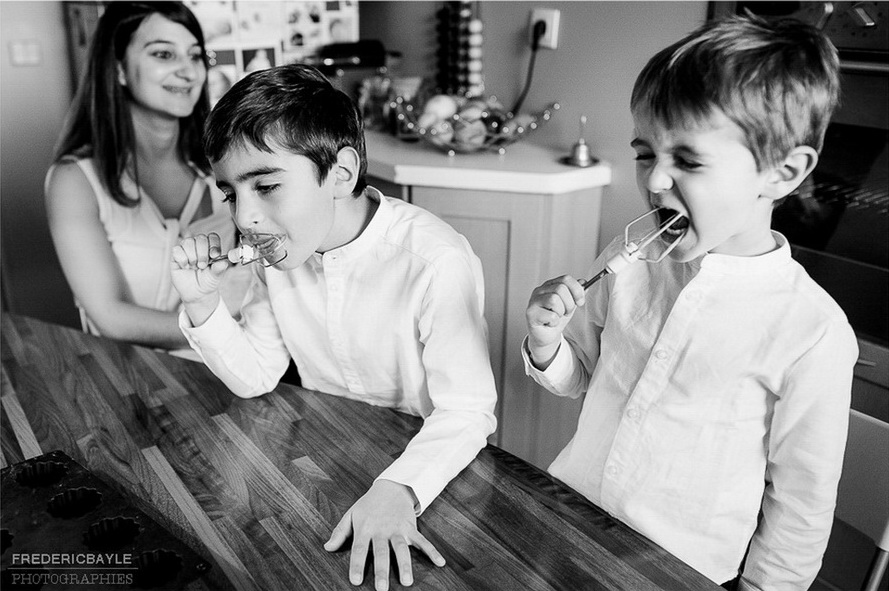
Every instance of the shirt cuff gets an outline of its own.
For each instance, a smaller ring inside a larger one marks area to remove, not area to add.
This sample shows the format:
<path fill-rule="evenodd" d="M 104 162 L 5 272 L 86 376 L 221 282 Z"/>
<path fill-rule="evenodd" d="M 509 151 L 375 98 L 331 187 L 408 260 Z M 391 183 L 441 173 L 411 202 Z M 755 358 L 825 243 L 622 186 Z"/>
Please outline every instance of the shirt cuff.
<path fill-rule="evenodd" d="M 540 370 L 532 363 L 528 343 L 529 338 L 526 334 L 521 348 L 526 374 L 543 386 L 561 389 L 573 374 L 574 365 L 573 350 L 563 335 L 556 353 L 546 370 Z"/>
<path fill-rule="evenodd" d="M 425 484 L 422 480 L 415 478 L 409 478 L 405 472 L 396 462 L 385 469 L 375 480 L 388 480 L 402 485 L 408 488 L 414 500 L 414 510 L 416 516 L 420 516 L 442 491 L 447 482 L 442 486 L 434 479 L 430 479 Z M 413 481 L 412 484 L 407 481 Z"/>
<path fill-rule="evenodd" d="M 739 580 L 739 585 L 738 583 L 737 591 L 763 591 L 760 587 L 746 580 L 742 576 Z"/>
<path fill-rule="evenodd" d="M 385 480 L 399 484 L 405 487 L 408 491 L 412 499 L 413 505 L 413 509 L 416 517 L 419 517 L 423 511 L 425 507 L 422 506 L 416 494 L 411 486 L 395 480 L 393 480 L 390 478 L 386 478 L 381 475 L 374 480 L 374 482 L 381 480 Z"/>
<path fill-rule="evenodd" d="M 222 298 L 220 298 L 216 308 L 204 323 L 197 327 L 193 325 L 185 310 L 180 311 L 178 320 L 180 329 L 192 347 L 199 352 L 206 343 L 215 342 L 226 342 L 233 331 L 237 331 L 237 324 L 231 316 Z"/>

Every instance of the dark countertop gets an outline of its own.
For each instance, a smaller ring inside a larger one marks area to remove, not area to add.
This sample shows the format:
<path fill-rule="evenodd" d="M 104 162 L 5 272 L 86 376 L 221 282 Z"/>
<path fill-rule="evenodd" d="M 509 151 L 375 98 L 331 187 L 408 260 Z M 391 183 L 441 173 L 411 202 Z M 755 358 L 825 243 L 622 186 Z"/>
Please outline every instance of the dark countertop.
<path fill-rule="evenodd" d="M 347 552 L 327 553 L 321 546 L 343 513 L 367 490 L 376 475 L 399 454 L 422 423 L 416 417 L 286 385 L 255 399 L 238 399 L 202 365 L 146 349 L 89 336 L 78 331 L 4 313 L 2 320 L 2 413 L 0 419 L 3 469 L 53 450 L 62 450 L 127 497 L 212 565 L 209 571 L 186 587 L 192 591 L 214 589 L 350 590 Z M 444 491 L 420 518 L 419 527 L 449 561 L 442 569 L 414 551 L 414 589 L 476 590 L 483 589 L 682 591 L 713 591 L 720 588 L 649 540 L 614 519 L 547 474 L 494 446 L 488 446 Z M 4 534 L 4 559 L 16 552 L 14 536 L 8 548 Z M 373 589 L 373 576 L 366 576 L 362 589 Z M 393 577 L 391 589 L 402 588 Z"/>

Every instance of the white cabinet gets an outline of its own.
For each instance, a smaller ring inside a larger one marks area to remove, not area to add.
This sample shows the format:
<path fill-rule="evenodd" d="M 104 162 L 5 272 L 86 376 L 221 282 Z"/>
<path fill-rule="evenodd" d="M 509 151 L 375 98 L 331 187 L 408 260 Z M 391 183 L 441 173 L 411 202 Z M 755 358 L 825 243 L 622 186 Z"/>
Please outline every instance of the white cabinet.
<path fill-rule="evenodd" d="M 543 390 L 525 375 L 519 348 L 526 333 L 525 310 L 531 291 L 546 279 L 567 273 L 581 275 L 587 272 L 597 255 L 602 188 L 610 181 L 610 170 L 605 164 L 592 169 L 577 169 L 557 164 L 558 154 L 540 147 L 515 145 L 505 156 L 487 154 L 450 158 L 427 147 L 369 134 L 368 149 L 370 184 L 389 183 L 386 188 L 441 217 L 467 238 L 483 265 L 486 291 L 485 314 L 488 325 L 491 358 L 499 393 L 498 414 L 499 427 L 493 441 L 496 445 L 545 469 L 574 432 L 581 402 L 556 397 Z"/>
<path fill-rule="evenodd" d="M 497 445 L 541 467 L 546 467 L 568 440 L 575 429 L 581 401 L 555 397 L 536 385 L 525 374 L 520 352 L 521 343 L 526 333 L 525 310 L 531 291 L 546 279 L 566 273 L 581 274 L 593 263 L 598 243 L 598 225 L 601 192 L 599 188 L 556 195 L 526 195 L 513 193 L 420 187 L 412 187 L 412 202 L 431 211 L 446 221 L 466 237 L 481 260 L 484 268 L 486 295 L 485 315 L 488 322 L 491 357 L 500 396 L 498 414 L 500 425 Z"/>

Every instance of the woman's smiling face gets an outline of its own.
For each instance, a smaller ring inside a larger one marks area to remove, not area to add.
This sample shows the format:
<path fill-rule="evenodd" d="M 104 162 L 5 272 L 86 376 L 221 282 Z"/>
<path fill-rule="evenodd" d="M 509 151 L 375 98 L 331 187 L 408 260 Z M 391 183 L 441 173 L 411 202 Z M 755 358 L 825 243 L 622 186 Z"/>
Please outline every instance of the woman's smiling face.
<path fill-rule="evenodd" d="M 119 68 L 120 83 L 128 88 L 135 107 L 148 111 L 177 118 L 189 116 L 197 103 L 207 76 L 201 47 L 197 40 L 187 28 L 158 14 L 152 14 L 141 23 L 131 39 Z"/>
<path fill-rule="evenodd" d="M 774 250 L 775 241 L 771 234 L 770 225 L 773 200 L 761 196 L 772 170 L 759 171 L 752 152 L 747 148 L 742 130 L 721 112 L 715 111 L 705 124 L 676 128 L 667 128 L 644 108 L 633 110 L 634 136 L 631 145 L 636 153 L 636 174 L 639 190 L 652 207 L 665 207 L 682 213 L 688 220 L 688 227 L 670 257 L 681 262 L 687 262 L 709 252 L 741 256 L 753 256 Z"/>

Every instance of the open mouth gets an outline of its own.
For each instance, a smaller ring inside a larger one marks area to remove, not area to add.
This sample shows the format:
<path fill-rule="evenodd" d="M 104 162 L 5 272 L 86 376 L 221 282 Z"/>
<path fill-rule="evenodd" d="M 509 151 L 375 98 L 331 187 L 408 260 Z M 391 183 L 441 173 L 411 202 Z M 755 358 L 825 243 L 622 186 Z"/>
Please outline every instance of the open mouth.
<path fill-rule="evenodd" d="M 663 206 L 656 209 L 660 227 L 662 227 L 678 214 L 683 217 L 674 220 L 664 232 L 664 234 L 675 237 L 683 235 L 689 226 L 688 218 L 679 212 L 675 210 Z"/>
<path fill-rule="evenodd" d="M 263 266 L 269 267 L 281 262 L 287 255 L 287 251 L 284 247 L 285 241 L 284 235 L 261 233 L 246 233 L 241 235 L 240 242 L 240 252 L 242 261 L 246 260 L 250 262 L 256 260 L 260 260 Z"/>

